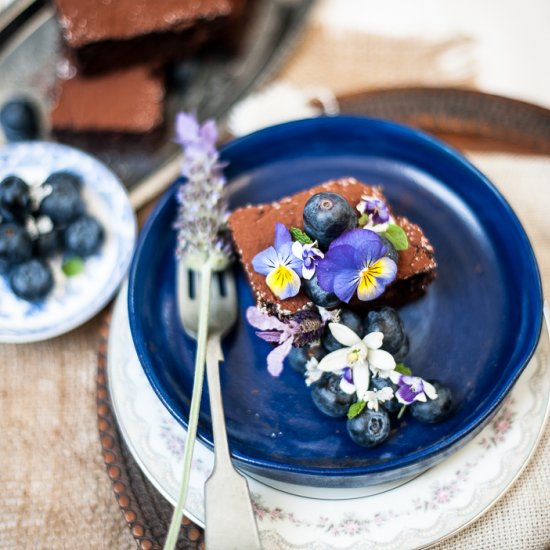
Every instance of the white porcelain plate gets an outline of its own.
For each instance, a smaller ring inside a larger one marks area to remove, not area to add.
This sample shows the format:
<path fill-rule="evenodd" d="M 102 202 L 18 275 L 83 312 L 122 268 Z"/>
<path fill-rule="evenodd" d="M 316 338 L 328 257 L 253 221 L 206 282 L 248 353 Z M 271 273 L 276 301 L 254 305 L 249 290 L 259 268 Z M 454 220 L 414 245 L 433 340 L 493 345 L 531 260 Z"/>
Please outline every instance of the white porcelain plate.
<path fill-rule="evenodd" d="M 372 487 L 365 493 L 335 489 L 314 490 L 306 487 L 270 487 L 249 476 L 249 484 L 264 549 L 295 549 L 300 548 L 331 549 L 354 548 L 399 549 L 416 548 L 431 544 L 463 528 L 484 513 L 510 486 L 524 468 L 540 437 L 548 413 L 550 388 L 550 349 L 548 333 L 545 328 L 536 353 L 495 418 L 481 433 L 456 454 L 424 473 L 395 487 L 379 487 L 377 493 Z M 122 288 L 115 306 L 109 338 L 107 369 L 113 407 L 123 436 L 132 454 L 152 484 L 173 504 L 177 499 L 183 450 L 186 433 L 159 401 L 143 373 L 131 339 L 127 311 L 126 288 Z M 201 526 L 204 522 L 203 487 L 213 465 L 213 453 L 197 441 L 186 514 Z"/>
<path fill-rule="evenodd" d="M 83 272 L 71 277 L 65 276 L 61 268 L 62 256 L 54 257 L 50 263 L 54 274 L 55 282 L 54 289 L 45 300 L 34 303 L 17 298 L 12 292 L 5 277 L 0 277 L 0 343 L 18 343 L 42 340 L 67 332 L 88 320 L 105 305 L 117 289 L 129 266 L 135 242 L 136 230 L 135 216 L 123 185 L 113 173 L 96 159 L 76 149 L 59 144 L 40 142 L 24 142 L 0 147 L 0 181 L 9 175 L 19 176 L 32 186 L 41 184 L 50 173 L 61 170 L 70 170 L 81 176 L 84 183 L 82 192 L 86 205 L 87 212 L 99 220 L 105 230 L 105 239 L 99 252 L 85 260 Z"/>

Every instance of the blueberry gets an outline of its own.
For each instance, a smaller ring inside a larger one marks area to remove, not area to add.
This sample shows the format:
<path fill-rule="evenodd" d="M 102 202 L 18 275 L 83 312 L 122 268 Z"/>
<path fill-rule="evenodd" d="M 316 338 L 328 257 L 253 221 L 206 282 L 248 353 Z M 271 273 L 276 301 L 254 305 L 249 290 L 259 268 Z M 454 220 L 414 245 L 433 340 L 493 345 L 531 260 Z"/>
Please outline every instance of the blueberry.
<path fill-rule="evenodd" d="M 86 257 L 96 252 L 99 248 L 103 239 L 103 228 L 95 218 L 87 215 L 83 215 L 73 222 L 66 228 L 64 238 L 66 250 L 80 257 Z"/>
<path fill-rule="evenodd" d="M 438 395 L 436 399 L 429 399 L 425 402 L 415 401 L 410 406 L 411 412 L 414 418 L 425 423 L 436 423 L 446 419 L 450 415 L 453 404 L 452 392 L 448 387 L 443 385 L 437 380 L 428 381 L 435 387 Z"/>
<path fill-rule="evenodd" d="M 339 320 L 340 323 L 345 325 L 361 337 L 363 336 L 363 324 L 360 316 L 352 311 L 343 309 L 340 313 Z M 325 335 L 323 339 L 323 345 L 327 351 L 331 352 L 343 347 L 334 337 L 328 327 L 327 327 Z"/>
<path fill-rule="evenodd" d="M 404 336 L 403 342 L 399 350 L 394 353 L 393 354 L 396 363 L 400 363 L 404 361 L 408 354 L 409 350 L 409 339 L 408 337 L 405 333 Z"/>
<path fill-rule="evenodd" d="M 314 403 L 319 410 L 326 415 L 332 417 L 343 417 L 347 414 L 349 407 L 355 399 L 354 395 L 346 394 L 340 387 L 341 376 L 334 374 L 323 374 L 320 380 L 311 385 L 311 395 Z"/>
<path fill-rule="evenodd" d="M 383 243 L 386 247 L 387 249 L 386 256 L 393 260 L 397 265 L 398 262 L 398 253 L 396 249 L 392 243 L 385 237 L 383 235 L 379 235 Z"/>
<path fill-rule="evenodd" d="M 383 378 L 376 376 L 378 377 L 371 377 L 370 385 L 371 389 L 375 389 L 379 391 L 386 387 L 390 387 L 395 393 L 398 388 L 398 386 L 392 382 L 389 378 Z M 401 408 L 402 406 L 395 397 L 390 400 L 381 403 L 381 406 L 390 413 L 397 413 Z"/>
<path fill-rule="evenodd" d="M 37 139 L 39 132 L 39 124 L 36 109 L 33 103 L 25 98 L 15 98 L 3 104 L 0 113 L 0 120 L 6 139 L 10 142 Z"/>
<path fill-rule="evenodd" d="M 11 270 L 9 281 L 13 292 L 19 297 L 29 301 L 36 300 L 43 298 L 49 293 L 53 286 L 54 280 L 50 268 L 43 261 L 36 259 L 32 259 L 24 263 L 18 265 Z"/>
<path fill-rule="evenodd" d="M 326 308 L 331 309 L 338 307 L 342 303 L 334 293 L 327 292 L 320 288 L 316 274 L 310 280 L 304 279 L 303 282 L 305 292 L 315 305 Z"/>
<path fill-rule="evenodd" d="M 353 418 L 347 420 L 347 431 L 352 440 L 357 444 L 364 447 L 374 447 L 379 445 L 385 441 L 388 437 L 390 432 L 390 419 L 388 414 L 383 408 L 376 411 L 365 408 L 361 413 Z"/>
<path fill-rule="evenodd" d="M 31 202 L 28 185 L 20 178 L 16 176 L 7 176 L 0 184 L 0 210 L 2 217 L 5 221 L 23 221 L 25 217 L 31 211 Z"/>
<path fill-rule="evenodd" d="M 396 310 L 390 307 L 383 307 L 379 309 L 369 311 L 365 319 L 366 333 L 377 332 L 383 332 L 384 338 L 382 348 L 392 354 L 397 353 L 403 345 L 406 336 L 404 331 L 402 322 Z"/>
<path fill-rule="evenodd" d="M 357 215 L 354 210 L 345 198 L 336 193 L 326 192 L 314 194 L 307 202 L 303 210 L 304 230 L 312 239 L 317 240 L 321 248 L 327 248 L 331 242 L 345 231 L 357 227 L 358 221 Z"/>
<path fill-rule="evenodd" d="M 0 258 L 7 266 L 16 265 L 29 259 L 32 255 L 32 241 L 29 235 L 23 227 L 14 223 L 0 224 Z"/>
<path fill-rule="evenodd" d="M 63 171 L 63 176 L 53 178 L 54 173 L 44 182 L 43 186 L 51 186 L 51 193 L 44 198 L 40 205 L 40 214 L 50 217 L 54 223 L 60 224 L 69 223 L 75 219 L 84 212 L 85 206 L 82 198 L 80 194 L 80 188 L 73 178 L 66 177 L 68 173 Z"/>
<path fill-rule="evenodd" d="M 51 185 L 54 187 L 58 185 L 71 184 L 78 192 L 82 188 L 83 182 L 81 176 L 72 172 L 68 170 L 63 170 L 51 173 L 44 182 L 43 185 Z"/>
<path fill-rule="evenodd" d="M 289 364 L 292 369 L 301 374 L 305 373 L 306 369 L 306 364 L 312 357 L 320 361 L 325 356 L 327 352 L 318 342 L 314 344 L 309 344 L 302 347 L 292 347 L 287 359 Z"/>

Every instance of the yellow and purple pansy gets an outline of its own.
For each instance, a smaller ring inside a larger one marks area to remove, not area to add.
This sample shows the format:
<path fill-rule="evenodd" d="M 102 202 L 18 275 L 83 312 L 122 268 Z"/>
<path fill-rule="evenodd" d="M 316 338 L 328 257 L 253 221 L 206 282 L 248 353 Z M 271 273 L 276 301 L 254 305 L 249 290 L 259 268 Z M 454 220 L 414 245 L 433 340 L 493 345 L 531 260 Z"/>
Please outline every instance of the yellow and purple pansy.
<path fill-rule="evenodd" d="M 292 250 L 293 243 L 291 235 L 287 228 L 282 223 L 277 223 L 275 229 L 275 237 L 274 246 L 271 246 L 257 254 L 252 261 L 253 268 L 258 273 L 266 276 L 266 283 L 275 296 L 281 300 L 295 296 L 300 290 L 301 283 L 299 274 L 301 273 L 303 266 L 303 260 L 295 256 Z"/>
<path fill-rule="evenodd" d="M 396 278 L 397 266 L 393 260 L 386 256 L 387 248 L 377 234 L 371 231 L 362 229 L 355 229 L 346 232 L 332 242 L 323 259 L 319 260 L 317 267 L 317 274 L 319 285 L 325 292 L 332 292 L 343 302 L 348 303 L 355 294 L 361 301 L 369 301 L 378 298 L 384 291 L 386 286 Z"/>

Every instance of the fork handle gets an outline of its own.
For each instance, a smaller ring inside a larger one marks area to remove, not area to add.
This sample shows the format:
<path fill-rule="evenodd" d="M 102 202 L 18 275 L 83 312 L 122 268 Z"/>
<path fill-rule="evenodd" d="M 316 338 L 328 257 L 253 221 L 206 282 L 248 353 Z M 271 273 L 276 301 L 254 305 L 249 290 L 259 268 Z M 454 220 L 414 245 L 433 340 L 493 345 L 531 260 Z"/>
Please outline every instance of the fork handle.
<path fill-rule="evenodd" d="M 213 431 L 215 460 L 214 469 L 205 486 L 205 541 L 207 550 L 259 550 L 261 547 L 248 487 L 246 479 L 236 471 L 231 461 L 227 437 L 219 373 L 219 364 L 223 357 L 220 334 L 211 334 L 208 340 L 206 356 L 206 366 Z"/>

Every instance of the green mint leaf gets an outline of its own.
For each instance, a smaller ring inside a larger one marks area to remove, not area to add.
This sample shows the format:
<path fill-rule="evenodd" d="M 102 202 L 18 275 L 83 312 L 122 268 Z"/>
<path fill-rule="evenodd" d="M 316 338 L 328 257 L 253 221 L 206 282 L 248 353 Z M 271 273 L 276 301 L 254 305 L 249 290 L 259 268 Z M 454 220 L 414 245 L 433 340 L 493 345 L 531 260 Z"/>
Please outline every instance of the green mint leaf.
<path fill-rule="evenodd" d="M 366 405 L 366 401 L 357 401 L 352 404 L 348 409 L 347 418 L 351 419 L 358 415 L 362 412 Z"/>
<path fill-rule="evenodd" d="M 358 222 L 359 226 L 363 226 L 367 224 L 369 220 L 369 215 L 365 213 L 359 217 Z"/>
<path fill-rule="evenodd" d="M 393 245 L 397 251 L 406 250 L 409 246 L 408 239 L 406 234 L 404 230 L 398 225 L 394 224 L 390 224 L 385 232 L 381 234 L 388 239 Z"/>
<path fill-rule="evenodd" d="M 62 271 L 67 277 L 71 277 L 80 274 L 84 269 L 84 261 L 79 257 L 71 257 L 65 261 L 62 265 Z"/>
<path fill-rule="evenodd" d="M 406 367 L 404 363 L 398 363 L 395 368 L 394 370 L 399 373 L 404 375 L 408 375 L 408 376 L 412 375 L 412 370 L 407 367 Z"/>
<path fill-rule="evenodd" d="M 291 235 L 294 241 L 296 241 L 302 244 L 309 244 L 313 243 L 313 240 L 302 230 L 296 227 L 291 227 L 290 230 Z"/>

